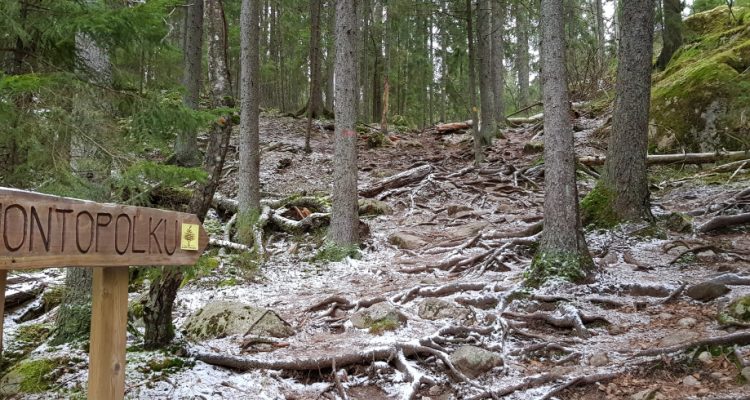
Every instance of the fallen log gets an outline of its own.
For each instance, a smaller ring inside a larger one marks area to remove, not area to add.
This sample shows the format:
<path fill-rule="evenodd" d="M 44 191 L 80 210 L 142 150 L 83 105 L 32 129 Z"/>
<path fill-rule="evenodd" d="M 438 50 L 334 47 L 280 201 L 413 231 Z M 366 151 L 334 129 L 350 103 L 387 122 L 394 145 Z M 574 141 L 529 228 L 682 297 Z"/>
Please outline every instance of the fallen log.
<path fill-rule="evenodd" d="M 657 165 L 677 163 L 688 164 L 702 164 L 713 163 L 723 161 L 731 161 L 746 160 L 750 159 L 750 152 L 742 151 L 734 151 L 730 152 L 691 153 L 675 154 L 669 154 L 647 155 L 647 165 Z M 589 156 L 579 158 L 579 163 L 589 166 L 603 165 L 607 158 L 603 156 Z"/>
<path fill-rule="evenodd" d="M 472 128 L 473 124 L 473 120 L 467 120 L 467 121 L 447 123 L 435 125 L 435 129 L 436 133 L 441 134 L 447 134 L 462 130 L 467 130 Z"/>
<path fill-rule="evenodd" d="M 373 197 L 381 193 L 386 190 L 402 187 L 412 183 L 419 182 L 432 172 L 433 168 L 431 165 L 427 164 L 404 171 L 373 184 L 368 187 L 364 188 L 359 191 L 360 196 L 367 197 Z"/>
<path fill-rule="evenodd" d="M 528 117 L 519 117 L 507 118 L 507 121 L 511 124 L 517 125 L 530 124 L 534 124 L 543 121 L 544 117 L 542 112 Z"/>
<path fill-rule="evenodd" d="M 725 215 L 716 217 L 708 221 L 699 227 L 698 228 L 698 232 L 704 233 L 712 231 L 717 229 L 740 225 L 745 224 L 750 224 L 750 213 L 742 213 L 744 214 L 730 215 Z"/>
<path fill-rule="evenodd" d="M 7 311 L 15 308 L 37 298 L 43 292 L 47 284 L 36 282 L 30 285 L 23 285 L 19 288 L 10 289 L 6 292 L 5 301 L 5 310 Z"/>

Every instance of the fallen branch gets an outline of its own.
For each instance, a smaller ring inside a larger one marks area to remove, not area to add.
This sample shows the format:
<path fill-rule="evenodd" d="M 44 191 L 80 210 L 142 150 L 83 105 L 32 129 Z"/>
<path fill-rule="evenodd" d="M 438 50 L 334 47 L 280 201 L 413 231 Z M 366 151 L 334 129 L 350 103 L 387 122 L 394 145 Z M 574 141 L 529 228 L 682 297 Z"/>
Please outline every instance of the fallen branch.
<path fill-rule="evenodd" d="M 733 161 L 750 159 L 750 153 L 745 151 L 734 151 L 730 152 L 693 153 L 673 154 L 647 155 L 647 165 L 654 165 L 678 163 L 689 164 L 700 164 L 713 163 L 721 161 Z M 588 157 L 581 157 L 578 161 L 582 164 L 589 166 L 603 165 L 607 157 L 601 156 L 590 156 Z"/>
<path fill-rule="evenodd" d="M 730 215 L 725 215 L 716 217 L 710 220 L 697 228 L 699 232 L 704 233 L 723 228 L 746 224 L 750 223 L 750 213 L 742 213 L 744 214 Z"/>
<path fill-rule="evenodd" d="M 433 167 L 428 164 L 424 165 L 407 170 L 387 178 L 360 190 L 359 194 L 364 197 L 373 197 L 387 190 L 403 187 L 409 184 L 421 181 L 423 179 L 433 171 Z"/>
<path fill-rule="evenodd" d="M 439 134 L 447 134 L 462 130 L 467 130 L 472 128 L 473 124 L 472 120 L 467 120 L 467 121 L 439 124 L 435 126 L 435 132 Z"/>

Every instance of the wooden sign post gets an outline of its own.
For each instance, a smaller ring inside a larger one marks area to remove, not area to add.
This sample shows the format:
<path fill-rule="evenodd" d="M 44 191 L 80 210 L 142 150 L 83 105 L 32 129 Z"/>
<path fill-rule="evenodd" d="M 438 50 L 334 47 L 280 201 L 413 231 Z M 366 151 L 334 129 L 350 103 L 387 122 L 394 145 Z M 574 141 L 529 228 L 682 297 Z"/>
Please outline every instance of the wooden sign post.
<path fill-rule="evenodd" d="M 0 317 L 2 316 L 5 296 L 5 283 L 8 270 L 56 267 L 94 267 L 93 280 L 88 399 L 93 400 L 124 399 L 126 334 L 128 299 L 128 266 L 159 265 L 193 265 L 208 244 L 208 237 L 196 215 L 148 208 L 98 203 L 5 188 L 0 188 Z M 0 343 L 2 343 L 2 326 L 0 322 Z"/>

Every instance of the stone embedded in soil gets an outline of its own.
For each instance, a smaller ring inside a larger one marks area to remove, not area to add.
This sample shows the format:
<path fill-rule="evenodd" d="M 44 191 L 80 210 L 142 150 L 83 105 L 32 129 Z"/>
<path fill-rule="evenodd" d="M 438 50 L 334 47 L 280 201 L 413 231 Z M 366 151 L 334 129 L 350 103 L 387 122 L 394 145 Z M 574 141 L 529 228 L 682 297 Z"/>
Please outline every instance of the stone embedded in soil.
<path fill-rule="evenodd" d="M 677 331 L 671 332 L 666 336 L 659 341 L 659 347 L 669 347 L 681 344 L 698 339 L 701 335 L 699 333 L 692 330 L 681 329 Z"/>
<path fill-rule="evenodd" d="M 424 247 L 427 243 L 423 240 L 417 236 L 410 234 L 402 232 L 398 232 L 391 235 L 388 239 L 389 243 L 401 249 L 416 250 Z"/>
<path fill-rule="evenodd" d="M 698 357 L 698 360 L 705 364 L 711 364 L 713 360 L 713 358 L 711 354 L 709 352 L 705 351 L 703 352 L 701 352 Z"/>
<path fill-rule="evenodd" d="M 373 199 L 359 199 L 359 216 L 375 216 L 380 215 L 391 214 L 392 210 L 390 206 L 385 202 Z"/>
<path fill-rule="evenodd" d="M 690 328 L 696 325 L 697 321 L 695 318 L 690 317 L 686 317 L 679 320 L 678 323 L 679 326 L 685 328 Z"/>
<path fill-rule="evenodd" d="M 589 358 L 589 365 L 593 366 L 594 367 L 601 367 L 606 365 L 609 364 L 609 359 L 606 353 L 602 352 L 598 353 L 596 353 Z"/>
<path fill-rule="evenodd" d="M 349 318 L 355 328 L 362 329 L 367 329 L 376 324 L 381 325 L 401 326 L 406 323 L 407 317 L 392 305 L 386 302 L 381 302 L 375 304 L 368 308 L 358 311 Z"/>
<path fill-rule="evenodd" d="M 267 336 L 280 338 L 294 335 L 295 331 L 273 311 L 252 306 L 241 302 L 216 301 L 207 304 L 191 315 L 186 321 L 182 328 L 188 338 L 195 341 L 207 339 L 220 338 L 232 335 L 244 335 L 248 333 L 260 336 Z"/>
<path fill-rule="evenodd" d="M 713 300 L 726 294 L 731 290 L 726 285 L 719 283 L 708 281 L 690 286 L 685 293 L 690 297 L 695 300 L 706 302 Z"/>
<path fill-rule="evenodd" d="M 465 205 L 455 204 L 451 204 L 447 206 L 446 210 L 449 217 L 453 217 L 457 215 L 459 213 L 467 211 L 473 211 L 473 208 Z"/>
<path fill-rule="evenodd" d="M 651 389 L 646 389 L 638 392 L 634 394 L 630 397 L 630 400 L 654 400 L 658 398 L 657 396 L 660 396 L 660 393 L 658 393 L 659 388 L 649 388 Z"/>
<path fill-rule="evenodd" d="M 675 212 L 670 214 L 665 220 L 665 226 L 669 231 L 677 232 L 688 233 L 692 231 L 692 218 L 684 214 Z"/>
<path fill-rule="evenodd" d="M 499 354 L 474 346 L 467 345 L 460 347 L 450 355 L 450 361 L 464 374 L 471 378 L 475 378 L 482 374 L 503 363 L 502 358 Z"/>
<path fill-rule="evenodd" d="M 455 305 L 450 302 L 441 299 L 433 298 L 428 298 L 421 302 L 418 309 L 418 314 L 420 318 L 428 320 L 447 319 L 452 319 L 467 324 L 472 323 L 475 319 L 473 312 L 467 308 Z"/>
<path fill-rule="evenodd" d="M 691 387 L 696 387 L 701 385 L 700 381 L 691 375 L 687 375 L 682 381 L 683 385 Z"/>
<path fill-rule="evenodd" d="M 490 224 L 487 222 L 482 221 L 466 224 L 462 224 L 461 226 L 448 230 L 448 235 L 452 238 L 469 238 L 476 235 L 486 227 Z"/>
<path fill-rule="evenodd" d="M 741 374 L 746 381 L 746 382 L 750 382 L 750 367 L 745 367 L 741 370 Z"/>

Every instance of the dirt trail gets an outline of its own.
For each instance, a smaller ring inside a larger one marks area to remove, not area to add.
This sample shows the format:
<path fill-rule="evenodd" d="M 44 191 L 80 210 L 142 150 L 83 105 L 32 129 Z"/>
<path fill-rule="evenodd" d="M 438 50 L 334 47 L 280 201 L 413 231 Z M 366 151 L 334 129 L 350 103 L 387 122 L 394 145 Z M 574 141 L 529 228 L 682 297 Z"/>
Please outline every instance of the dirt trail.
<path fill-rule="evenodd" d="M 394 174 L 428 164 L 432 172 L 419 182 L 375 195 L 393 209 L 391 214 L 365 218 L 372 234 L 363 244 L 362 259 L 331 263 L 310 262 L 322 240 L 321 235 L 273 233 L 267 240 L 270 258 L 258 277 L 220 286 L 233 266 L 227 263 L 208 275 L 190 282 L 180 291 L 176 305 L 177 326 L 202 305 L 217 300 L 235 300 L 273 309 L 297 331 L 282 347 L 268 353 L 247 353 L 240 350 L 241 337 L 229 337 L 187 346 L 191 351 L 261 363 L 303 364 L 317 361 L 321 367 L 296 370 L 239 372 L 199 362 L 162 377 L 138 370 L 154 353 L 129 353 L 130 398 L 332 399 L 344 390 L 351 399 L 456 399 L 503 398 L 617 399 L 750 398 L 750 390 L 740 377 L 738 362 L 750 362 L 750 351 L 742 347 L 700 347 L 698 352 L 667 351 L 650 356 L 638 353 L 733 334 L 734 328 L 720 327 L 715 318 L 722 304 L 733 298 L 750 293 L 746 280 L 734 280 L 729 294 L 704 304 L 685 296 L 685 288 L 727 273 L 747 275 L 750 244 L 746 231 L 736 230 L 706 236 L 666 231 L 652 237 L 643 226 L 625 225 L 612 231 L 588 230 L 587 240 L 599 269 L 594 283 L 586 285 L 555 283 L 534 291 L 522 288 L 523 272 L 530 262 L 537 227 L 542 218 L 543 174 L 538 153 L 526 154 L 524 146 L 538 131 L 538 127 L 509 128 L 488 152 L 486 165 L 474 166 L 468 134 L 442 136 L 429 133 L 399 133 L 388 147 L 367 150 L 365 139 L 360 146 L 360 188 Z M 286 118 L 263 118 L 261 128 L 263 192 L 276 197 L 299 193 L 328 193 L 332 184 L 332 133 L 319 126 L 312 142 L 313 154 L 302 152 L 305 122 Z M 703 179 L 670 185 L 668 174 L 656 170 L 655 213 L 663 215 L 673 211 L 689 212 L 731 199 L 732 195 L 748 185 L 748 173 L 739 173 L 730 184 L 709 187 Z M 405 326 L 378 334 L 352 327 L 349 318 L 357 309 L 355 302 L 383 298 L 408 318 Z M 501 356 L 504 364 L 473 379 L 451 370 L 451 354 L 464 343 L 490 350 Z M 603 144 L 592 133 L 605 121 L 581 117 L 577 122 L 576 144 L 581 155 L 602 155 Z M 420 304 L 437 297 L 465 310 L 447 318 L 430 320 L 420 317 Z M 221 194 L 233 197 L 236 191 L 236 152 L 231 153 Z M 712 251 L 691 253 L 673 262 L 686 248 L 709 244 L 716 246 Z M 586 193 L 594 184 L 593 178 L 580 172 L 580 193 Z M 392 245 L 394 235 L 405 235 L 409 245 L 396 246 Z M 331 371 L 330 359 L 338 357 L 338 383 Z M 700 362 L 697 355 L 707 349 L 715 355 Z M 695 216 L 696 225 L 710 217 Z M 348 356 L 356 361 L 342 366 Z"/>

